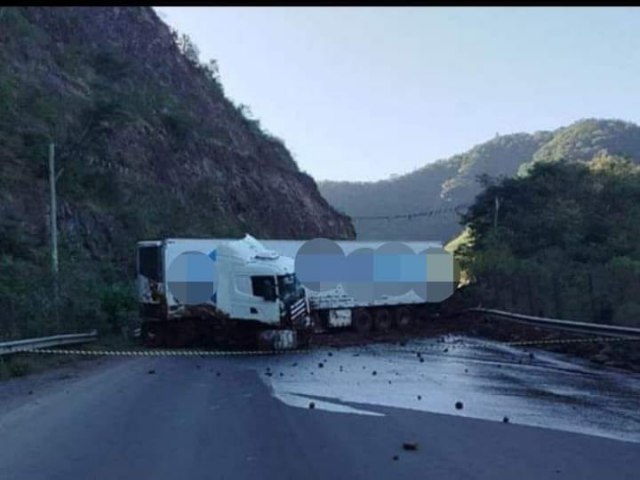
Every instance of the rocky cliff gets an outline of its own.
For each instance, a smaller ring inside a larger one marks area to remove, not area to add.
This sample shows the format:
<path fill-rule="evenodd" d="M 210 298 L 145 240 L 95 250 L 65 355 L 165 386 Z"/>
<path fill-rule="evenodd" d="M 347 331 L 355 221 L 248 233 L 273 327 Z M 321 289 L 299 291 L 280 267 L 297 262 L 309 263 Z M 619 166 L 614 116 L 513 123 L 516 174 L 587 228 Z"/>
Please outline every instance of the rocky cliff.
<path fill-rule="evenodd" d="M 110 251 L 130 251 L 136 239 L 162 236 L 215 236 L 252 234 L 257 237 L 302 238 L 321 236 L 350 239 L 355 233 L 348 218 L 335 212 L 320 195 L 313 179 L 300 171 L 282 141 L 268 134 L 225 97 L 220 81 L 179 47 L 179 37 L 149 8 L 17 8 L 1 7 L 0 14 L 0 233 L 4 238 L 1 247 L 21 250 L 46 245 L 48 200 L 47 153 L 49 139 L 56 143 L 56 161 L 61 173 L 58 184 L 61 239 L 76 239 L 96 257 Z"/>
<path fill-rule="evenodd" d="M 163 23 L 151 8 L 26 8 L 0 7 L 0 306 L 0 339 L 32 336 L 92 328 L 118 328 L 137 311 L 133 288 L 136 241 L 161 237 L 239 237 L 248 232 L 259 238 L 354 238 L 354 231 L 349 218 L 336 212 L 321 196 L 313 179 L 299 170 L 283 141 L 265 132 L 257 121 L 247 117 L 243 109 L 227 99 L 214 67 L 201 64 L 191 44 Z M 59 249 L 58 301 L 54 301 L 53 279 L 50 274 L 48 148 L 54 142 L 57 170 Z"/>

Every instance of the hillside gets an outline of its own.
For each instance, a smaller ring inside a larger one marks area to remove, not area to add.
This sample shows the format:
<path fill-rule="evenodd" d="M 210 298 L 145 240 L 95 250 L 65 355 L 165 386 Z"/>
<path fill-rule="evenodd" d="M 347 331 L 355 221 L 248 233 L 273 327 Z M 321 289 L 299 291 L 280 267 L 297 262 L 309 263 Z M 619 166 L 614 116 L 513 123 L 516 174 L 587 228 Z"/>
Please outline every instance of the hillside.
<path fill-rule="evenodd" d="M 48 225 L 49 194 L 47 162 L 48 141 L 55 141 L 57 161 L 61 268 L 72 288 L 82 283 L 76 276 L 87 275 L 86 285 L 102 285 L 109 271 L 116 269 L 111 278 L 131 279 L 135 241 L 162 236 L 240 236 L 247 232 L 259 238 L 311 238 L 321 236 L 343 239 L 355 236 L 350 219 L 337 213 L 321 196 L 313 179 L 299 170 L 283 141 L 263 132 L 258 121 L 250 119 L 226 97 L 214 67 L 201 65 L 188 38 L 175 34 L 149 7 L 91 8 L 0 7 L 0 261 L 0 300 L 5 306 L 11 297 L 17 302 L 8 322 L 44 315 L 50 307 L 50 293 L 45 287 L 49 236 Z M 26 289 L 37 290 L 36 276 L 42 276 L 42 305 L 30 298 L 24 306 L 18 283 L 24 277 Z"/>
<path fill-rule="evenodd" d="M 614 120 L 585 119 L 551 132 L 522 133 L 500 136 L 474 147 L 468 152 L 429 164 L 413 172 L 393 179 L 367 183 L 341 182 L 319 182 L 319 188 L 324 197 L 339 210 L 351 216 L 394 215 L 438 209 L 444 206 L 469 205 L 483 188 L 477 177 L 485 174 L 495 179 L 504 176 L 525 175 L 532 165 L 542 162 L 564 161 L 569 162 L 587 162 L 600 152 L 627 157 L 636 162 L 640 162 L 640 127 L 631 123 Z M 364 239 L 422 239 L 448 241 L 462 231 L 456 214 L 450 211 L 443 214 L 407 219 L 376 220 L 354 219 L 358 237 Z"/>

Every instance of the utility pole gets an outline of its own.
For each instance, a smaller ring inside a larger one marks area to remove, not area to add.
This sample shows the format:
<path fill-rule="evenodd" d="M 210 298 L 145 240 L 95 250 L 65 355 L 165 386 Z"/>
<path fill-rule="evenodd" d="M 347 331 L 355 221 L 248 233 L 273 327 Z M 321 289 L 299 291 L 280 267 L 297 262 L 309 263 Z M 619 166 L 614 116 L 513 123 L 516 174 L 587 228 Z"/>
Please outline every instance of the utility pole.
<path fill-rule="evenodd" d="M 58 258 L 57 235 L 57 215 L 56 190 L 55 153 L 55 147 L 53 141 L 49 145 L 49 173 L 51 204 L 50 219 L 51 241 L 51 255 L 54 295 L 54 311 L 56 326 L 59 327 L 58 308 L 59 293 L 58 276 Z"/>
<path fill-rule="evenodd" d="M 53 275 L 57 277 L 58 269 L 58 260 L 57 237 L 57 216 L 56 193 L 55 157 L 55 147 L 53 141 L 49 145 L 49 178 L 50 184 L 51 206 L 50 223 L 51 221 L 51 240 L 52 250 L 51 254 L 52 268 Z"/>

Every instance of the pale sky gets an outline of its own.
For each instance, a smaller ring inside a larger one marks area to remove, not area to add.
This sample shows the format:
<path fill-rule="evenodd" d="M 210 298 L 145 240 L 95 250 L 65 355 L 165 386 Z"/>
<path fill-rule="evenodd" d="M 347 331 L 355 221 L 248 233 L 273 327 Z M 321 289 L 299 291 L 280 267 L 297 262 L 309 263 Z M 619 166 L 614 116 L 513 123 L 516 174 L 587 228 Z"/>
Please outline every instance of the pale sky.
<path fill-rule="evenodd" d="M 376 180 L 411 171 L 427 163 L 459 153 L 498 134 L 553 129 L 587 117 L 616 118 L 640 123 L 640 9 L 636 7 L 618 8 L 494 8 L 373 7 L 155 7 L 165 22 L 193 39 L 200 51 L 201 60 L 217 59 L 225 92 L 234 102 L 248 105 L 267 130 L 282 138 L 301 168 L 318 180 Z"/>

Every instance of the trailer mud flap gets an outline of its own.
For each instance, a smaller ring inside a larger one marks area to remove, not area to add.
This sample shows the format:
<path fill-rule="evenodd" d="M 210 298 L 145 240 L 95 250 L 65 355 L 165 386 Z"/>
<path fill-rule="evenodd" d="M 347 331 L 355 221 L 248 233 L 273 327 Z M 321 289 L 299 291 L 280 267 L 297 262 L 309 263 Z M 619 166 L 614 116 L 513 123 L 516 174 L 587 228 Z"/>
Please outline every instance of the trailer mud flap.
<path fill-rule="evenodd" d="M 258 341 L 260 346 L 266 348 L 278 350 L 286 350 L 298 348 L 297 332 L 293 330 L 265 330 L 259 333 Z"/>

